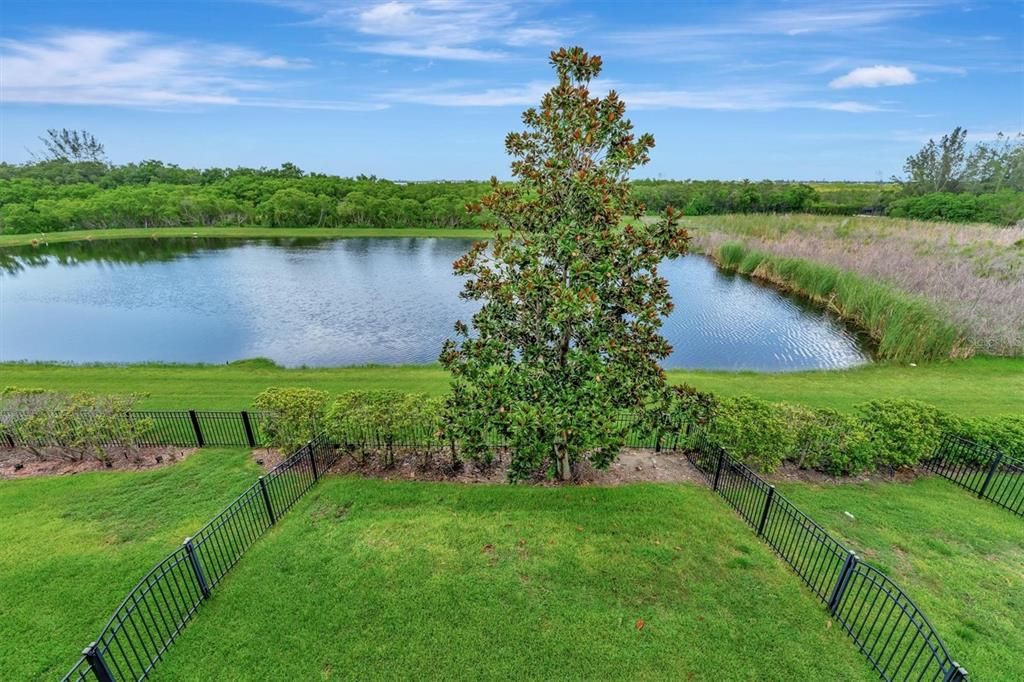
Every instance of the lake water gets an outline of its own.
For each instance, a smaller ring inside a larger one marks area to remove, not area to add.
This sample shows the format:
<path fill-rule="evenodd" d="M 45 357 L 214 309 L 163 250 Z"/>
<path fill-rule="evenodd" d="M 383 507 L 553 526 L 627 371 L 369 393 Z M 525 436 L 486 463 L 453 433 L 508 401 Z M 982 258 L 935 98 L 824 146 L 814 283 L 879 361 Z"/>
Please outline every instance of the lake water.
<path fill-rule="evenodd" d="M 332 240 L 218 240 L 210 239 L 97 241 L 11 249 L 0 252 L 0 361 L 138 362 L 146 361 L 222 363 L 245 358 L 266 357 L 286 366 L 328 366 L 369 363 L 396 364 L 434 362 L 456 319 L 468 320 L 475 306 L 458 298 L 463 282 L 451 273 L 451 263 L 469 248 L 470 239 L 355 238 Z M 776 371 L 844 368 L 868 362 L 870 354 L 859 338 L 833 316 L 740 276 L 721 273 L 704 257 L 690 256 L 662 265 L 677 307 L 662 327 L 675 352 L 663 363 L 665 367 Z"/>

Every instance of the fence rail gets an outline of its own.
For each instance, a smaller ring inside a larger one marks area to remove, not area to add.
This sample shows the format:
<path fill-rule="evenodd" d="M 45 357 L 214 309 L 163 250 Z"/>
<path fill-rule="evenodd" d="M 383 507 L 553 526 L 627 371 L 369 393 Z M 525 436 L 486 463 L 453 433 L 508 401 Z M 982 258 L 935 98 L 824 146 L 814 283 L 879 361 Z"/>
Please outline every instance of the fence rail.
<path fill-rule="evenodd" d="M 953 482 L 975 493 L 981 498 L 990 500 L 1016 514 L 1024 516 L 1024 460 L 1007 455 L 1000 451 L 951 434 L 944 434 L 935 452 L 925 464 L 926 467 Z"/>
<path fill-rule="evenodd" d="M 135 411 L 124 414 L 125 422 L 134 428 L 124 429 L 108 424 L 108 436 L 103 444 L 111 447 L 152 446 L 202 447 L 221 446 L 259 447 L 270 445 L 270 414 L 263 412 L 248 412 L 179 410 L 175 411 Z M 349 445 L 376 447 L 440 447 L 447 445 L 436 428 L 426 424 L 408 426 L 388 433 L 372 428 L 353 428 L 337 439 Z M 684 424 L 666 422 L 654 426 L 641 416 L 624 413 L 617 417 L 618 423 L 626 432 L 625 447 L 660 450 L 675 449 L 684 431 Z M 43 441 L 33 437 L 25 426 L 32 414 L 25 412 L 0 412 L 0 446 L 31 446 L 36 447 L 65 446 L 69 443 L 56 440 Z M 507 442 L 500 432 L 496 430 L 487 436 L 490 447 L 506 447 Z M 74 428 L 68 428 L 69 439 L 73 439 Z M 86 421 L 81 420 L 79 428 L 88 428 Z"/>
<path fill-rule="evenodd" d="M 688 460 L 704 475 L 708 482 L 779 555 L 797 574 L 826 607 L 832 616 L 850 636 L 881 677 L 886 680 L 929 680 L 949 682 L 967 679 L 967 672 L 952 659 L 938 634 L 911 599 L 894 582 L 843 545 L 759 476 L 709 439 L 705 429 L 693 432 L 687 451 Z"/>
<path fill-rule="evenodd" d="M 65 682 L 144 680 L 195 614 L 202 603 L 252 544 L 301 498 L 336 461 L 338 451 L 319 435 L 259 479 L 208 523 L 160 562 L 130 591 L 96 639 L 82 653 L 81 657 L 64 678 Z"/>

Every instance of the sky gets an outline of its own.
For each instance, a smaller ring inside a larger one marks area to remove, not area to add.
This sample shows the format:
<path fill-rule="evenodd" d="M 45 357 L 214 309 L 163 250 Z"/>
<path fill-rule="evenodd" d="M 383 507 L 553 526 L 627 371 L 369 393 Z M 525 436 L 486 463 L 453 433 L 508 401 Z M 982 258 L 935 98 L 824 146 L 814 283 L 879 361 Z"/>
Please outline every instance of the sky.
<path fill-rule="evenodd" d="M 410 180 L 508 178 L 510 168 L 503 144 L 506 133 L 521 127 L 520 115 L 554 83 L 547 55 L 560 46 L 579 45 L 603 58 L 605 67 L 592 92 L 618 91 L 637 129 L 656 137 L 651 163 L 634 173 L 634 178 L 882 180 L 900 172 L 904 159 L 928 140 L 962 124 L 971 143 L 1024 130 L 1024 2 L 1009 0 L 682 1 L 448 0 L 68 0 L 0 0 L 0 161 L 27 162 L 47 128 L 88 129 L 104 143 L 111 162 L 157 159 L 190 167 L 276 166 L 289 161 L 309 171 Z"/>

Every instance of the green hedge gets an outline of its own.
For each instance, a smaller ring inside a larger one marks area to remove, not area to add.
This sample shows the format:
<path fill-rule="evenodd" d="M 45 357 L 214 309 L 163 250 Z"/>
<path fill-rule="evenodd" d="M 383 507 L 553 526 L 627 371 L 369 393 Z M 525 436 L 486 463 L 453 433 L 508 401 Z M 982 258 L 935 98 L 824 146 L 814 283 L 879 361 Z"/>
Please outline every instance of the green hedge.
<path fill-rule="evenodd" d="M 747 396 L 720 399 L 710 426 L 712 438 L 753 467 L 763 471 L 772 471 L 784 462 L 837 475 L 855 474 L 883 468 L 916 467 L 934 452 L 943 433 L 949 432 L 1002 451 L 1008 455 L 1024 459 L 1024 416 L 966 418 L 947 413 L 921 401 L 899 399 L 877 400 L 859 404 L 852 415 L 784 403 L 773 403 Z"/>

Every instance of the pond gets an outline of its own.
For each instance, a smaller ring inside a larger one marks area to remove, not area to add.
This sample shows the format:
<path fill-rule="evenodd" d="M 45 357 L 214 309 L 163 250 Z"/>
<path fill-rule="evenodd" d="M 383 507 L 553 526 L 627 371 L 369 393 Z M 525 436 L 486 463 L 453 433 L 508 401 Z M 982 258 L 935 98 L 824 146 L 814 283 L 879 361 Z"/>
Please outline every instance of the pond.
<path fill-rule="evenodd" d="M 463 282 L 451 273 L 451 263 L 470 247 L 468 239 L 386 238 L 235 240 L 198 238 L 80 242 L 8 249 L 0 252 L 0 361 L 138 362 L 144 361 L 220 363 L 261 356 L 286 366 L 331 366 L 370 363 L 393 364 L 434 362 L 456 319 L 468 320 L 475 306 L 457 297 Z M 664 367 L 776 371 L 844 368 L 868 362 L 871 354 L 862 339 L 829 314 L 740 276 L 721 273 L 704 257 L 690 256 L 662 265 L 676 305 L 662 330 L 674 348 Z"/>

